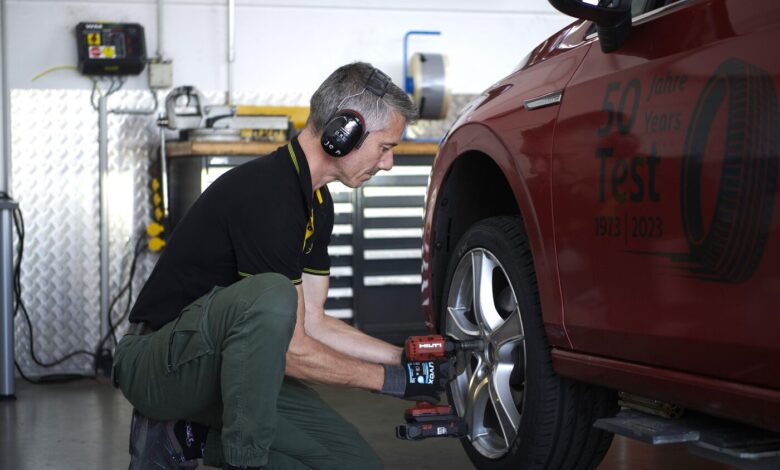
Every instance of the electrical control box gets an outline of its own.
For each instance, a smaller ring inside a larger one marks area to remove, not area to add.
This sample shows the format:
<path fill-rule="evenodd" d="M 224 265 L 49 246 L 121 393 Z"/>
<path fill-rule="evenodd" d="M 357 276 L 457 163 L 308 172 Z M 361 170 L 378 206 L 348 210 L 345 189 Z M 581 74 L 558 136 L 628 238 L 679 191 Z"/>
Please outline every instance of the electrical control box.
<path fill-rule="evenodd" d="M 139 23 L 116 23 L 82 22 L 77 25 L 76 30 L 78 57 L 78 68 L 81 73 L 87 75 L 138 75 L 144 70 L 147 60 L 144 29 Z"/>

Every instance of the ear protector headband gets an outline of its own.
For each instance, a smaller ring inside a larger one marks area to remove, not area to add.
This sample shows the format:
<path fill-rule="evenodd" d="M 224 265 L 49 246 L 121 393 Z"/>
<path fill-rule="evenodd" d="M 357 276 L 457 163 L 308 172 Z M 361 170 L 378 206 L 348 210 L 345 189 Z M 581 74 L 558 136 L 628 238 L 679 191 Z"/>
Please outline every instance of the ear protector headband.
<path fill-rule="evenodd" d="M 346 155 L 355 148 L 359 148 L 369 133 L 365 131 L 366 123 L 362 115 L 355 110 L 347 109 L 340 109 L 342 104 L 349 98 L 359 95 L 367 91 L 381 99 L 384 95 L 391 81 L 389 77 L 378 69 L 374 69 L 368 79 L 363 90 L 359 93 L 344 98 L 333 116 L 326 123 L 321 138 L 321 144 L 326 153 L 335 157 L 341 157 Z"/>

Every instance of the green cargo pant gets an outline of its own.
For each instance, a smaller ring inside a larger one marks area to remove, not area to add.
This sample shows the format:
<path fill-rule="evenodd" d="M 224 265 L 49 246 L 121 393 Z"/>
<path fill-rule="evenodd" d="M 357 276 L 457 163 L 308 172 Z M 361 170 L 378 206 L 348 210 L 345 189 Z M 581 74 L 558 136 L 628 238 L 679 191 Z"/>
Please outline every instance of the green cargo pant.
<path fill-rule="evenodd" d="M 218 287 L 185 308 L 178 318 L 155 332 L 145 335 L 127 334 L 117 346 L 114 367 L 114 381 L 130 403 L 143 414 L 157 420 L 187 419 L 210 426 L 204 461 L 207 465 L 220 466 L 226 461 L 234 465 L 261 466 L 273 469 L 365 469 L 382 467 L 376 455 L 354 427 L 321 400 L 316 392 L 299 381 L 284 377 L 286 351 L 294 329 L 297 295 L 289 279 L 277 274 L 267 273 L 246 278 L 226 288 Z"/>

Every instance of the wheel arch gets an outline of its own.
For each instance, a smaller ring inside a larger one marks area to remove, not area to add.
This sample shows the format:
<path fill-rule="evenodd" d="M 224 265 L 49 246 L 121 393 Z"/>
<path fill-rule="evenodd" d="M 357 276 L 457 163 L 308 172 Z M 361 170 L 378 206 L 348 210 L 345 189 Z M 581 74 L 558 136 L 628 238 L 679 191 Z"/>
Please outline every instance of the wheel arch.
<path fill-rule="evenodd" d="M 469 123 L 452 132 L 442 145 L 433 166 L 426 204 L 423 239 L 422 294 L 423 307 L 428 326 L 433 330 L 438 321 L 438 315 L 449 259 L 457 243 L 469 227 L 481 219 L 497 216 L 516 216 L 520 218 L 529 240 L 540 289 L 543 315 L 551 344 L 567 348 L 571 347 L 563 327 L 563 315 L 556 261 L 552 250 L 544 244 L 553 240 L 549 188 L 549 162 L 538 162 L 526 155 L 513 155 L 494 131 L 483 123 Z"/>
<path fill-rule="evenodd" d="M 480 151 L 472 150 L 460 155 L 453 163 L 439 191 L 439 199 L 433 224 L 433 229 L 436 236 L 432 261 L 433 312 L 439 312 L 442 293 L 444 289 L 445 278 L 450 258 L 458 242 L 466 231 L 478 221 L 495 216 L 518 216 L 523 219 L 519 206 L 515 198 L 514 192 L 498 164 L 488 155 Z"/>

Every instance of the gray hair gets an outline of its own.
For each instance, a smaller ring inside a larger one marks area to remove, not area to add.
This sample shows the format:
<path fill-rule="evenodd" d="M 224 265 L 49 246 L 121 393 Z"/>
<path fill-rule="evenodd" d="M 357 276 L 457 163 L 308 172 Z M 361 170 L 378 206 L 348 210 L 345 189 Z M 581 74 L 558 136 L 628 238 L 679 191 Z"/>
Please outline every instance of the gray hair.
<path fill-rule="evenodd" d="M 339 109 L 350 109 L 356 111 L 362 115 L 366 121 L 366 131 L 375 131 L 387 128 L 390 124 L 391 117 L 393 112 L 399 113 L 405 120 L 407 125 L 417 119 L 418 112 L 415 106 L 405 92 L 392 82 L 388 86 L 385 94 L 381 99 L 364 88 L 374 68 L 371 64 L 360 62 L 355 62 L 338 68 L 324 81 L 311 97 L 310 106 L 310 114 L 307 121 L 307 126 L 311 127 L 313 131 L 319 134 L 323 131 L 326 123 Z"/>

